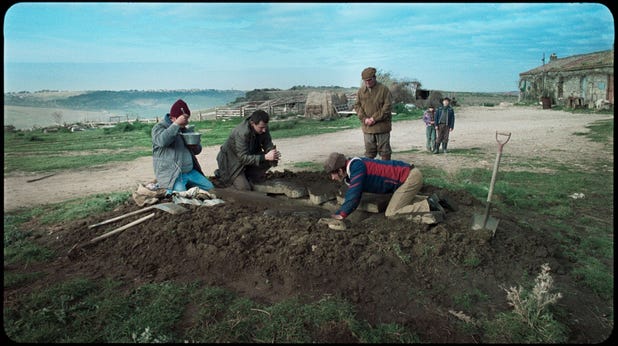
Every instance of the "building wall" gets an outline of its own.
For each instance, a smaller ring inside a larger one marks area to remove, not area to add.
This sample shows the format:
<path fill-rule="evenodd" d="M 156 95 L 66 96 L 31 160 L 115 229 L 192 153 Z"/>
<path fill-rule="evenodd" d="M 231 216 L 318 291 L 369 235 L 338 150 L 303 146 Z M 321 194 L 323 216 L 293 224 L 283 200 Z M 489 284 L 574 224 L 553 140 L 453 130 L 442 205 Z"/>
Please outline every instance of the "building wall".
<path fill-rule="evenodd" d="M 609 100 L 613 105 L 613 92 L 608 94 L 610 76 L 614 73 L 608 69 L 595 69 L 586 71 L 549 72 L 544 75 L 541 74 L 521 76 L 520 81 L 520 101 L 538 101 L 543 95 L 543 90 L 547 91 L 554 104 L 568 105 L 568 97 L 577 97 L 582 98 L 582 104 L 592 108 L 597 100 Z"/>

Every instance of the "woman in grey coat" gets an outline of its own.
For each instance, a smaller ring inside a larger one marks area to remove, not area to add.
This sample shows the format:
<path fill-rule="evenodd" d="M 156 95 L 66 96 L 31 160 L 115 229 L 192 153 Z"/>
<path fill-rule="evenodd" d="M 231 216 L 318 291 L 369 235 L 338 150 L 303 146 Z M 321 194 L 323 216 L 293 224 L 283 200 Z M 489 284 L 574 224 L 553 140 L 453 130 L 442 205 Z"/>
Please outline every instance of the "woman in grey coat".
<path fill-rule="evenodd" d="M 258 181 L 264 177 L 266 172 L 271 166 L 275 166 L 280 158 L 280 153 L 272 142 L 272 138 L 268 130 L 269 114 L 262 110 L 257 110 L 233 129 L 227 140 L 221 147 L 217 157 L 218 168 L 215 174 L 221 181 L 225 185 L 232 185 L 239 190 L 252 190 L 252 184 Z"/>
<path fill-rule="evenodd" d="M 195 155 L 199 154 L 202 150 L 201 144 L 193 145 L 187 145 L 180 133 L 187 131 L 186 127 L 190 115 L 190 111 L 187 105 L 183 100 L 179 99 L 171 108 L 170 113 L 165 116 L 163 120 L 156 124 L 151 131 L 153 150 L 153 163 L 155 176 L 160 187 L 167 189 L 167 193 L 170 194 L 174 191 L 183 192 L 189 187 L 197 186 L 204 190 L 210 190 L 215 186 L 207 179 L 203 173 Z"/>

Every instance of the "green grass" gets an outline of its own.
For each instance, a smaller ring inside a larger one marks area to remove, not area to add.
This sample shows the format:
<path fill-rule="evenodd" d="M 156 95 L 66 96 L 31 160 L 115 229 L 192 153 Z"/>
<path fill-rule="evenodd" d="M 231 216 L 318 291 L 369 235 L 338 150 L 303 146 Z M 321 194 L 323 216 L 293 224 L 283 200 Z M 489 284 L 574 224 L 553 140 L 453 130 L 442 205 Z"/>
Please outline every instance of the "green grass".
<path fill-rule="evenodd" d="M 484 320 L 482 329 L 485 331 L 485 337 L 488 343 L 513 344 L 554 344 L 567 342 L 567 331 L 564 325 L 552 318 L 547 318 L 544 322 L 543 330 L 532 329 L 528 324 L 522 322 L 517 315 L 512 312 L 500 313 L 494 320 Z"/>
<path fill-rule="evenodd" d="M 482 262 L 478 254 L 473 250 L 464 258 L 463 263 L 465 266 L 473 268 L 478 267 L 481 263 Z"/>
<path fill-rule="evenodd" d="M 613 139 L 613 127 L 614 119 L 606 119 L 604 120 L 598 120 L 594 122 L 590 125 L 585 127 L 591 131 L 584 133 L 574 133 L 577 135 L 582 135 L 588 137 L 591 141 L 596 142 L 601 142 L 605 143 L 611 138 Z"/>
<path fill-rule="evenodd" d="M 314 162 L 308 162 L 304 161 L 302 162 L 297 162 L 293 164 L 293 167 L 300 169 L 304 171 L 322 171 L 323 169 L 323 164 Z"/>
<path fill-rule="evenodd" d="M 395 243 L 393 245 L 392 243 L 392 248 L 395 254 L 404 264 L 408 264 L 411 262 L 411 258 L 410 255 L 404 253 L 399 245 L 400 244 Z"/>
<path fill-rule="evenodd" d="M 44 276 L 44 273 L 40 272 L 20 273 L 14 273 L 5 271 L 3 274 L 4 284 L 4 288 L 8 288 L 21 286 L 30 283 L 34 282 Z"/>
<path fill-rule="evenodd" d="M 152 155 L 151 131 L 153 124 L 135 123 L 121 123 L 112 128 L 102 128 L 76 132 L 62 131 L 44 134 L 41 130 L 30 132 L 5 132 L 4 137 L 4 174 L 17 171 L 26 172 L 50 172 L 67 169 L 82 169 L 114 162 L 130 161 L 140 157 Z M 270 121 L 269 126 L 273 140 L 277 139 L 336 132 L 347 129 L 360 128 L 360 122 L 356 116 L 323 121 L 301 118 L 295 118 L 278 121 Z M 234 127 L 241 122 L 241 118 L 214 120 L 192 121 L 196 131 L 203 133 L 201 140 L 203 146 L 214 146 L 223 144 Z M 394 122 L 419 118 L 423 115 L 421 111 L 416 111 L 399 114 L 393 117 Z"/>
<path fill-rule="evenodd" d="M 457 310 L 470 311 L 473 305 L 480 302 L 485 302 L 488 300 L 488 296 L 477 288 L 473 288 L 470 292 L 464 292 L 460 294 L 456 294 L 453 298 L 454 305 Z"/>
<path fill-rule="evenodd" d="M 8 217 L 9 222 L 16 223 L 20 220 L 36 218 L 41 225 L 50 224 L 66 220 L 84 218 L 88 216 L 111 210 L 128 200 L 132 192 L 116 192 L 108 194 L 98 194 L 74 199 L 59 203 L 54 203 L 46 205 L 20 210 L 5 216 L 5 230 Z"/>
<path fill-rule="evenodd" d="M 21 224 L 30 219 L 27 215 L 20 214 L 20 215 L 8 214 L 4 216 L 4 230 L 3 234 L 4 246 L 4 261 L 5 265 L 20 263 L 26 265 L 50 259 L 54 256 L 53 252 L 43 247 L 36 245 L 28 239 L 34 234 L 31 230 L 23 230 Z M 7 277 L 7 273 L 5 273 L 5 287 L 8 283 L 13 284 L 17 281 L 27 280 L 27 277 L 16 276 L 14 277 Z"/>
<path fill-rule="evenodd" d="M 82 343 L 135 342 L 147 328 L 154 331 L 149 340 L 139 341 L 170 341 L 174 335 L 174 325 L 182 315 L 188 299 L 186 293 L 191 287 L 165 283 L 145 285 L 128 294 L 123 294 L 119 289 L 120 283 L 107 281 L 97 282 L 78 278 L 61 283 L 41 292 L 37 292 L 24 299 L 19 310 L 11 308 L 5 309 L 5 332 L 13 340 L 19 342 L 78 342 Z"/>
<path fill-rule="evenodd" d="M 180 285 L 168 282 L 144 285 L 130 292 L 123 293 L 120 282 L 106 281 L 92 281 L 78 278 L 67 281 L 31 295 L 20 301 L 19 309 L 12 307 L 4 307 L 5 333 L 15 342 L 132 343 L 189 342 L 194 343 L 248 343 L 311 343 L 321 329 L 334 324 L 346 328 L 361 342 L 399 343 L 420 342 L 415 334 L 396 324 L 379 324 L 374 327 L 363 321 L 357 320 L 352 305 L 341 299 L 330 297 L 311 303 L 302 303 L 296 299 L 289 299 L 273 305 L 262 305 L 219 288 L 213 287 L 198 287 L 196 283 Z M 186 329 L 177 328 L 186 317 L 192 326 Z M 195 314 L 184 316 L 189 306 L 198 308 Z"/>

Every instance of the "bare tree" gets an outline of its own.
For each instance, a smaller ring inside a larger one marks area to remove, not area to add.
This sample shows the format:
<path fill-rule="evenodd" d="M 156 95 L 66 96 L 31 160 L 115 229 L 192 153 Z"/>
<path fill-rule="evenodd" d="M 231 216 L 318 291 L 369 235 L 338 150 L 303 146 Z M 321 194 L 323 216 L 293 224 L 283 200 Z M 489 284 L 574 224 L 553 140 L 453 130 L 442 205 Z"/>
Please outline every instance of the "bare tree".
<path fill-rule="evenodd" d="M 62 121 L 63 115 L 61 111 L 55 111 L 52 113 L 52 117 L 57 124 L 60 125 L 62 124 Z"/>
<path fill-rule="evenodd" d="M 416 88 L 420 88 L 421 84 L 418 80 L 414 79 L 400 79 L 393 77 L 392 73 L 383 71 L 384 70 L 378 70 L 376 73 L 376 80 L 385 85 L 390 89 L 394 103 L 413 103 L 416 98 L 415 92 Z"/>

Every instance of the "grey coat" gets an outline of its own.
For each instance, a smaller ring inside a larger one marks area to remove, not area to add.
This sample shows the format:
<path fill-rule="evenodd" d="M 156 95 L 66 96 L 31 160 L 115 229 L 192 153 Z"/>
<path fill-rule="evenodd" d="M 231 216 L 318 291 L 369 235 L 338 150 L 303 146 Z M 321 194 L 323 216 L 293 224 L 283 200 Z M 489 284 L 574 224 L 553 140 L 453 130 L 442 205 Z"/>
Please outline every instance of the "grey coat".
<path fill-rule="evenodd" d="M 218 173 L 222 183 L 228 185 L 232 183 L 237 176 L 243 172 L 246 166 L 263 166 L 266 162 L 264 155 L 275 147 L 268 129 L 264 134 L 258 134 L 252 129 L 248 118 L 247 118 L 233 129 L 225 143 L 220 147 L 220 151 L 217 156 L 218 169 Z"/>
<path fill-rule="evenodd" d="M 187 173 L 195 168 L 203 174 L 194 155 L 198 154 L 203 150 L 200 144 L 192 152 L 186 145 L 180 133 L 187 131 L 171 121 L 168 114 L 160 122 L 153 126 L 151 133 L 152 138 L 153 158 L 153 163 L 155 175 L 160 187 L 168 189 L 173 188 L 174 183 L 181 173 Z"/>

